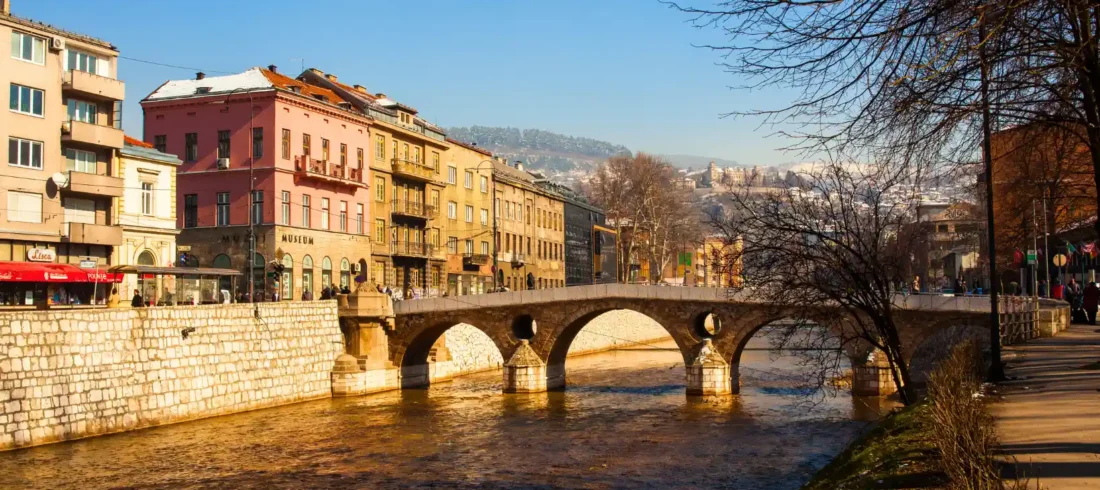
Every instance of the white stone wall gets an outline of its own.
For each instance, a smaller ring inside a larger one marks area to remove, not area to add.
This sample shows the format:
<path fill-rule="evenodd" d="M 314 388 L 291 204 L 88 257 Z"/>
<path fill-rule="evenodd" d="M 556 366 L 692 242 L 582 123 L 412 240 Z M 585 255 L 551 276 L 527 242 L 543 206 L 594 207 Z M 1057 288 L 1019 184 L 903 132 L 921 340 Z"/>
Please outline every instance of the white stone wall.
<path fill-rule="evenodd" d="M 669 338 L 667 331 L 659 324 L 645 315 L 629 310 L 615 310 L 597 317 L 581 330 L 570 347 L 569 355 L 574 356 L 604 351 L 619 347 Z M 489 337 L 472 325 L 460 324 L 446 331 L 445 341 L 453 362 L 452 374 L 461 374 L 500 368 L 504 361 L 499 351 Z"/>
<path fill-rule="evenodd" d="M 334 301 L 260 304 L 260 319 L 254 318 L 252 305 L 222 305 L 138 309 L 84 310 L 29 312 L 0 312 L 0 450 L 121 431 L 267 407 L 330 396 L 333 361 L 344 349 Z M 180 330 L 190 327 L 197 329 L 184 340 Z"/>

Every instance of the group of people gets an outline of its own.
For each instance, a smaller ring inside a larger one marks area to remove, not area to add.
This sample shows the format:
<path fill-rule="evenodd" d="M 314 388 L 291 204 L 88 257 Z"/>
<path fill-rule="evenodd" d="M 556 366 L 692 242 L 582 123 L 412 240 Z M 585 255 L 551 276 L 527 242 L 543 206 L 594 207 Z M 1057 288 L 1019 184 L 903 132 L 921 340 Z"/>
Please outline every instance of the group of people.
<path fill-rule="evenodd" d="M 319 298 L 321 300 L 335 299 L 340 294 L 349 295 L 351 292 L 350 288 L 346 285 L 339 287 L 334 284 L 323 288 L 322 289 Z M 302 292 L 301 300 L 305 301 L 310 301 L 314 299 L 312 292 L 307 289 Z"/>
<path fill-rule="evenodd" d="M 1077 283 L 1075 279 L 1071 278 L 1065 289 L 1065 300 L 1071 304 L 1072 320 L 1076 322 L 1086 322 L 1091 325 L 1096 325 L 1097 312 L 1100 307 L 1100 286 L 1095 282 L 1090 282 L 1083 288 Z"/>

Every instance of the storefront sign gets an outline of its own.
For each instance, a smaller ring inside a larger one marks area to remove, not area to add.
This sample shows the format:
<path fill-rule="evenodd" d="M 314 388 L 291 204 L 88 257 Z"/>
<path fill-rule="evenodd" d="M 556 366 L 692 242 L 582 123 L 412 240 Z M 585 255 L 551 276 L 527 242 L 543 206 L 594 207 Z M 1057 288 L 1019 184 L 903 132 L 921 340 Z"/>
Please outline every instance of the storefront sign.
<path fill-rule="evenodd" d="M 178 245 L 176 249 L 180 252 L 187 252 L 191 251 L 191 246 L 187 245 Z"/>
<path fill-rule="evenodd" d="M 79 263 L 79 267 L 82 268 L 94 268 L 97 266 L 97 262 L 94 260 L 81 260 Z"/>
<path fill-rule="evenodd" d="M 35 248 L 27 250 L 27 258 L 29 261 L 42 262 L 54 262 L 56 259 L 56 253 L 53 249 Z"/>
<path fill-rule="evenodd" d="M 299 244 L 314 245 L 314 239 L 308 236 L 296 235 L 283 234 L 281 237 L 281 241 L 285 243 L 294 243 Z"/>
<path fill-rule="evenodd" d="M 68 279 L 68 275 L 64 273 L 48 272 L 46 276 L 48 280 L 58 280 L 63 281 Z"/>

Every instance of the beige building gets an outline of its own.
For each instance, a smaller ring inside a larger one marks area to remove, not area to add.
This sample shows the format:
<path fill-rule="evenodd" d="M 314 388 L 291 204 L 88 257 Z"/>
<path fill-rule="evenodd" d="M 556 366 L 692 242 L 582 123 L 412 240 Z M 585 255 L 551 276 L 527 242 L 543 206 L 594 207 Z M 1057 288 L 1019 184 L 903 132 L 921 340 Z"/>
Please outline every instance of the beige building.
<path fill-rule="evenodd" d="M 119 129 L 124 84 L 116 79 L 118 50 L 107 42 L 11 15 L 9 0 L 0 0 L 0 79 L 8 96 L 7 110 L 0 111 L 0 130 L 8 141 L 0 150 L 8 165 L 0 166 L 0 209 L 0 261 L 26 261 L 33 252 L 35 260 L 73 264 L 92 259 L 100 266 L 111 265 L 124 233 L 115 220 L 116 199 L 123 195 L 124 184 L 114 165 L 118 152 L 123 146 L 123 132 Z"/>
<path fill-rule="evenodd" d="M 122 245 L 116 248 L 116 255 L 112 263 L 120 265 L 171 266 L 179 263 L 176 242 L 179 231 L 176 226 L 176 171 L 181 162 L 176 156 L 157 151 L 151 144 L 127 137 L 118 162 L 119 175 L 123 178 L 125 190 L 117 205 L 118 214 L 114 221 L 122 226 Z M 155 303 L 164 296 L 165 280 L 171 281 L 170 276 L 159 277 L 154 280 L 144 280 L 137 274 L 126 274 L 118 290 L 125 296 L 136 289 L 140 290 L 143 297 Z"/>
<path fill-rule="evenodd" d="M 498 280 L 502 281 L 502 285 L 512 290 L 539 289 L 565 286 L 564 245 L 564 204 L 560 197 L 536 185 L 538 177 L 524 170 L 520 162 L 512 166 L 498 160 L 494 164 L 493 175 L 497 200 L 496 207 L 498 222 Z"/>
<path fill-rule="evenodd" d="M 445 154 L 446 185 L 443 194 L 445 214 L 442 220 L 446 255 L 446 291 L 450 295 L 482 294 L 493 288 L 492 257 L 493 223 L 494 215 L 492 211 L 492 180 L 493 156 L 489 151 L 454 140 L 447 140 L 453 145 Z"/>

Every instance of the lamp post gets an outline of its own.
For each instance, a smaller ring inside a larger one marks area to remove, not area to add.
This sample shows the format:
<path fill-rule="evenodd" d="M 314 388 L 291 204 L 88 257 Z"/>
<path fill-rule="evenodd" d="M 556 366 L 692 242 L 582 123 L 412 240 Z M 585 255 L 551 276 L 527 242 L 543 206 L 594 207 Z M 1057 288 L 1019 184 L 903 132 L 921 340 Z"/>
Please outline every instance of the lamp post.
<path fill-rule="evenodd" d="M 986 204 L 989 264 L 990 268 L 990 287 L 991 319 L 990 332 L 991 364 L 988 376 L 990 380 L 996 382 L 1004 379 L 1005 375 L 1001 355 L 999 304 L 1000 282 L 997 273 L 995 235 L 991 143 L 991 112 L 989 100 L 989 64 L 986 52 L 986 13 L 983 8 L 979 13 L 978 26 L 980 69 L 980 88 L 982 115 L 984 183 L 986 188 Z"/>
<path fill-rule="evenodd" d="M 255 258 L 254 211 L 255 203 L 254 158 L 254 114 L 253 95 L 252 91 L 242 88 L 236 88 L 228 93 L 223 103 L 228 111 L 230 97 L 235 93 L 241 91 L 246 92 L 249 97 L 249 109 L 250 129 L 248 142 L 249 154 L 249 203 L 248 214 L 249 222 L 248 233 L 249 253 L 247 258 L 249 274 L 249 300 L 256 304 L 255 291 L 255 278 L 254 274 Z"/>
<path fill-rule="evenodd" d="M 480 173 L 484 164 L 489 162 L 489 178 L 491 189 L 491 195 L 490 202 L 492 218 L 492 240 L 493 264 L 492 271 L 494 292 L 499 289 L 498 278 L 498 232 L 497 209 L 495 186 L 495 180 L 492 174 L 494 159 L 481 161 L 474 169 L 475 173 Z"/>

